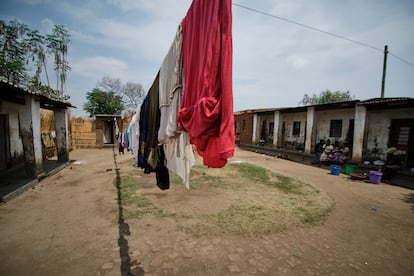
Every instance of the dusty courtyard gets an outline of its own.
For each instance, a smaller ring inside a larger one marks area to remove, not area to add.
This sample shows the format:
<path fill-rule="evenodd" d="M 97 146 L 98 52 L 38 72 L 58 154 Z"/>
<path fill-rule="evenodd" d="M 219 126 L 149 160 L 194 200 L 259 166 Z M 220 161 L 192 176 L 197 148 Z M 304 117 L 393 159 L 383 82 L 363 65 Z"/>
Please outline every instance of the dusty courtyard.
<path fill-rule="evenodd" d="M 326 217 L 320 223 L 303 225 L 294 223 L 277 231 L 241 235 L 230 232 L 210 235 L 198 235 L 178 228 L 173 217 L 161 218 L 151 215 L 140 217 L 131 216 L 130 207 L 122 203 L 120 189 L 121 180 L 126 174 L 132 177 L 146 197 L 165 209 L 186 206 L 200 212 L 207 207 L 219 209 L 226 204 L 227 199 L 224 195 L 232 195 L 232 189 L 220 194 L 215 190 L 202 193 L 196 189 L 187 191 L 181 184 L 173 184 L 169 191 L 160 191 L 155 184 L 155 174 L 144 175 L 142 171 L 132 166 L 133 160 L 131 154 L 119 155 L 110 148 L 99 150 L 76 150 L 70 153 L 70 159 L 75 161 L 58 173 L 41 181 L 36 187 L 0 206 L 0 275 L 414 275 L 414 191 L 386 184 L 375 185 L 351 180 L 345 175 L 331 176 L 326 169 L 314 167 L 237 149 L 233 162 L 246 162 L 263 167 L 275 173 L 292 177 L 308 184 L 320 194 L 332 199 L 333 205 Z M 258 193 L 253 202 L 259 202 L 267 198 L 265 193 Z"/>

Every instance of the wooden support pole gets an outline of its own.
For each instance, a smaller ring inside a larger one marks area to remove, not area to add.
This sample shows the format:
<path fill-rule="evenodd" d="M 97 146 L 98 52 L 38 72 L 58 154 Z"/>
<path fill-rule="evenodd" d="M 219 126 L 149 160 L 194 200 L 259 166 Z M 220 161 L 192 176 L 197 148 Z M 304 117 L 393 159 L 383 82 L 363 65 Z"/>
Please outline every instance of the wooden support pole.
<path fill-rule="evenodd" d="M 381 98 L 384 98 L 385 83 L 386 73 L 387 60 L 388 50 L 388 45 L 385 45 L 384 50 L 384 55 L 383 70 L 382 81 L 381 94 Z"/>

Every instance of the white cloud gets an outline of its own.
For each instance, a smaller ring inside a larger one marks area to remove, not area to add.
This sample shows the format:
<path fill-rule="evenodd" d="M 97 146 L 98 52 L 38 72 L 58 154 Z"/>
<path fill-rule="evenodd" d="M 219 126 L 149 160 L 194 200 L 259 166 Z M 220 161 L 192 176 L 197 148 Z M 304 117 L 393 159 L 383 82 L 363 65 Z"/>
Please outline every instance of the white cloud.
<path fill-rule="evenodd" d="M 55 24 L 52 19 L 47 18 L 45 18 L 41 20 L 41 30 L 39 30 L 43 33 L 50 33 L 53 28 Z"/>
<path fill-rule="evenodd" d="M 192 1 L 190 0 L 169 1 L 161 0 L 150 0 L 152 1 L 144 0 L 107 0 L 108 4 L 118 8 L 123 12 L 138 12 L 158 19 L 167 18 L 174 18 L 178 16 L 184 17 L 186 12 Z"/>
<path fill-rule="evenodd" d="M 152 1 L 110 1 L 111 4 L 118 6 L 124 10 L 136 10 L 136 16 L 127 19 L 123 18 L 118 18 L 104 17 L 92 12 L 91 10 L 86 10 L 79 7 L 66 4 L 64 9 L 71 17 L 76 18 L 77 26 L 70 29 L 74 40 L 78 40 L 81 43 L 86 43 L 93 47 L 104 47 L 104 49 L 111 51 L 118 51 L 124 55 L 128 55 L 133 60 L 151 60 L 155 59 L 161 62 L 167 52 L 169 47 L 172 42 L 176 29 L 185 14 L 184 4 L 171 1 L 160 3 L 156 3 Z"/>
<path fill-rule="evenodd" d="M 385 1 L 381 0 L 350 1 L 302 0 L 289 1 L 281 0 L 234 0 L 233 4 L 239 4 L 356 40 L 377 47 L 378 51 L 341 39 L 233 5 L 233 71 L 234 105 L 236 110 L 264 107 L 296 106 L 305 93 L 317 94 L 326 89 L 349 91 L 359 99 L 378 97 L 381 84 L 383 54 L 381 50 L 387 43 L 391 52 L 414 63 L 414 38 L 411 33 L 414 28 L 414 4 L 408 0 Z M 138 82 L 149 88 L 171 44 L 177 27 L 189 8 L 192 0 L 122 0 L 54 1 L 44 5 L 50 0 L 21 0 L 31 4 L 26 11 L 14 15 L 28 22 L 29 16 L 45 18 L 41 26 L 50 27 L 54 24 L 64 24 L 70 31 L 72 40 L 69 46 L 69 61 L 72 68 L 68 76 L 68 92 L 73 93 L 72 99 L 79 107 L 84 99 L 84 94 L 95 86 L 97 81 L 104 76 L 119 77 L 123 81 Z M 411 91 L 414 68 L 389 55 L 386 88 L 386 96 L 413 96 Z"/>
<path fill-rule="evenodd" d="M 94 79 L 97 81 L 104 76 L 108 75 L 113 77 L 120 76 L 127 74 L 128 70 L 128 64 L 125 62 L 111 57 L 101 56 L 97 56 L 93 57 L 89 57 L 75 62 L 71 64 L 72 69 L 71 74 Z"/>
<path fill-rule="evenodd" d="M 302 69 L 310 62 L 305 58 L 301 57 L 297 55 L 291 55 L 286 58 L 286 63 L 291 67 L 294 69 Z"/>
<path fill-rule="evenodd" d="M 35 5 L 48 4 L 54 1 L 52 0 L 17 0 L 17 2 L 25 3 L 31 5 Z"/>

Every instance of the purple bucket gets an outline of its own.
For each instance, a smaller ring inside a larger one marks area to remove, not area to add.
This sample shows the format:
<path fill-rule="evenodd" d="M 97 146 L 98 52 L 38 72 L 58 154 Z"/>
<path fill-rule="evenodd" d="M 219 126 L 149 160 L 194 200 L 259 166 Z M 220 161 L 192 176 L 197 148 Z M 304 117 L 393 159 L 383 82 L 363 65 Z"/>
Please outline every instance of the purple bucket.
<path fill-rule="evenodd" d="M 382 172 L 374 171 L 370 171 L 370 183 L 375 184 L 379 184 L 381 181 L 382 176 Z"/>

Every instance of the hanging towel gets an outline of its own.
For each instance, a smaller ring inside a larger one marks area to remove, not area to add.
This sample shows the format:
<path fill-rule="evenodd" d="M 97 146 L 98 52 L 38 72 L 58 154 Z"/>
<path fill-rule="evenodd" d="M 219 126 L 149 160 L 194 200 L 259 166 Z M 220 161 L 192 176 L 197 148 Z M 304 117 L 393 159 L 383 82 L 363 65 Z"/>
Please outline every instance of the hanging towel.
<path fill-rule="evenodd" d="M 144 153 L 144 157 L 148 166 L 150 171 L 156 171 L 156 178 L 158 187 L 163 190 L 169 189 L 169 177 L 168 170 L 166 166 L 166 162 L 163 148 L 158 142 L 158 134 L 160 123 L 159 95 L 159 73 L 158 73 L 148 93 L 148 127 Z"/>
<path fill-rule="evenodd" d="M 177 138 L 171 139 L 164 145 L 164 149 L 167 162 L 167 168 L 171 171 L 177 174 L 183 181 L 183 183 L 188 190 L 190 187 L 190 174 L 192 166 L 194 166 L 195 162 L 192 146 L 189 142 L 189 138 L 187 133 L 183 131 Z"/>
<path fill-rule="evenodd" d="M 130 123 L 131 129 L 130 128 L 131 142 L 131 150 L 135 157 L 137 155 L 139 142 L 139 110 L 141 109 L 138 109 L 138 112 L 135 113 L 132 118 Z"/>
<path fill-rule="evenodd" d="M 235 143 L 232 86 L 232 25 L 231 0 L 194 0 L 182 22 L 182 28 L 183 44 L 182 42 L 184 77 L 184 94 L 178 116 L 178 121 L 181 127 L 189 134 L 191 143 L 195 145 L 198 153 L 203 157 L 203 161 L 206 166 L 218 168 L 223 167 L 234 152 L 234 141 Z"/>
<path fill-rule="evenodd" d="M 148 102 L 149 100 L 148 93 L 141 106 L 140 113 L 139 130 L 140 128 L 139 144 L 137 160 L 138 158 L 138 167 L 142 168 L 144 169 L 144 173 L 150 173 L 149 168 L 146 161 L 145 154 L 146 147 L 146 143 L 148 128 Z"/>
<path fill-rule="evenodd" d="M 160 68 L 159 85 L 159 105 L 161 114 L 160 121 L 160 126 L 158 134 L 158 141 L 164 144 L 165 157 L 167 161 L 167 168 L 181 177 L 186 188 L 189 189 L 189 180 L 191 168 L 195 163 L 192 147 L 189 140 L 188 134 L 177 128 L 177 117 L 182 97 L 182 50 L 181 52 L 182 41 L 181 24 L 177 30 L 174 40 Z"/>
<path fill-rule="evenodd" d="M 181 132 L 177 127 L 177 117 L 181 102 L 183 89 L 182 88 L 182 50 L 181 52 L 182 41 L 181 24 L 177 30 L 174 40 L 160 68 L 159 83 L 159 105 L 161 114 L 160 119 L 160 126 L 158 134 L 158 141 L 161 143 L 165 143 L 172 137 L 176 136 Z"/>
<path fill-rule="evenodd" d="M 131 131 L 131 124 L 129 124 L 126 131 L 126 146 L 128 151 L 132 152 L 132 147 L 131 138 L 132 140 Z"/>

